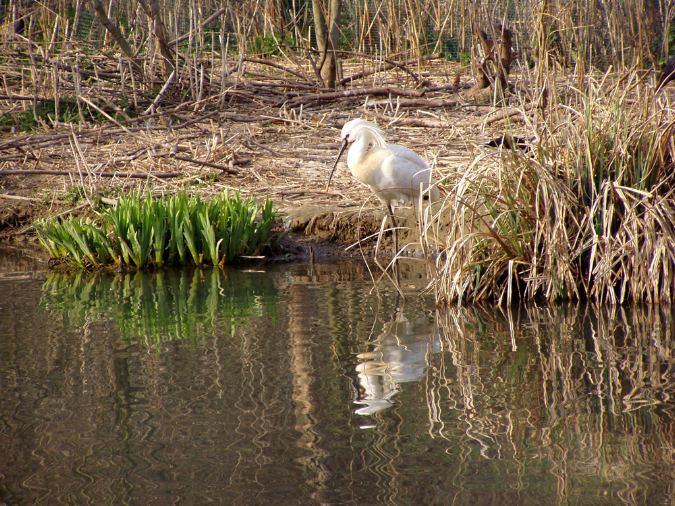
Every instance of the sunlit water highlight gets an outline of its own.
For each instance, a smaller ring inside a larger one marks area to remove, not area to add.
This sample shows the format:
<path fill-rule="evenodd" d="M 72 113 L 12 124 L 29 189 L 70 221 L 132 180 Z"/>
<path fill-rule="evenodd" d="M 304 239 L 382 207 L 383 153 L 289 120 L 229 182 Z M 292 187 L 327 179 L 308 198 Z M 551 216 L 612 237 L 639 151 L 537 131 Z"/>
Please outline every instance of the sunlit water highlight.
<path fill-rule="evenodd" d="M 54 275 L 7 255 L 0 265 L 0 499 L 8 504 L 453 504 L 672 504 L 675 499 L 673 399 L 675 350 L 671 309 L 666 307 L 598 308 L 578 304 L 549 308 L 458 308 L 436 311 L 431 296 L 418 296 L 425 280 L 409 269 L 402 274 L 407 301 L 385 286 L 376 291 L 363 264 L 253 266 L 239 269 L 178 270 L 155 274 L 87 275 Z"/>

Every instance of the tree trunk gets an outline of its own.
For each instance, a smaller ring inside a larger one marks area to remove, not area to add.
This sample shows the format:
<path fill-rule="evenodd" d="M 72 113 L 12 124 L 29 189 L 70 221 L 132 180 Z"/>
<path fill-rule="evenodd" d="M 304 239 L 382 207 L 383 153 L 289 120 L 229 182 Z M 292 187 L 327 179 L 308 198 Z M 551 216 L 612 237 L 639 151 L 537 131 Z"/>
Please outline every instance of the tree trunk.
<path fill-rule="evenodd" d="M 154 26 L 153 32 L 155 39 L 157 48 L 162 58 L 162 68 L 164 78 L 168 79 L 174 69 L 173 59 L 173 55 L 169 46 L 159 4 L 157 0 L 138 0 Z"/>
<path fill-rule="evenodd" d="M 493 85 L 501 94 L 505 92 L 507 88 L 507 78 L 509 74 L 511 65 L 514 58 L 512 47 L 512 34 L 510 30 L 497 24 L 497 32 L 501 39 L 498 45 L 494 41 L 489 39 L 485 31 L 481 30 L 477 33 L 478 49 L 477 53 L 479 57 L 475 64 L 477 75 L 476 85 L 478 89 L 483 89 Z"/>
<path fill-rule="evenodd" d="M 315 30 L 318 48 L 321 54 L 320 62 L 317 69 L 325 86 L 334 90 L 336 86 L 338 61 L 336 52 L 339 36 L 339 24 L 341 0 L 312 0 L 313 13 Z M 328 10 L 325 8 L 327 3 Z"/>
<path fill-rule="evenodd" d="M 125 56 L 127 56 L 131 62 L 133 68 L 138 75 L 143 79 L 143 71 L 141 66 L 137 59 L 135 58 L 131 47 L 128 42 L 119 29 L 108 17 L 104 7 L 100 0 L 93 0 L 94 11 L 101 25 L 110 33 L 117 43 Z"/>

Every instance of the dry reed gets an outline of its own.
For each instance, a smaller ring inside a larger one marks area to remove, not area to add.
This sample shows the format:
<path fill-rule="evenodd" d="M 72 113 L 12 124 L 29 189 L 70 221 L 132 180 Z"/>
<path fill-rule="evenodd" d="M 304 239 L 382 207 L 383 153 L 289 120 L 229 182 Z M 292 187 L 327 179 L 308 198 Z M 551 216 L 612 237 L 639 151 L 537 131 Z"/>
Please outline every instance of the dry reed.
<path fill-rule="evenodd" d="M 453 122 L 440 118 L 448 108 L 467 103 L 464 97 L 443 98 L 439 94 L 458 91 L 459 73 L 445 73 L 446 84 L 426 89 L 409 89 L 405 85 L 424 86 L 429 54 L 443 50 L 451 58 L 466 59 L 475 47 L 475 33 L 482 28 L 495 40 L 498 22 L 511 28 L 521 71 L 511 89 L 522 95 L 521 102 L 496 119 L 510 121 L 525 118 L 536 141 L 535 156 L 514 155 L 504 163 L 488 154 L 478 158 L 460 178 L 447 177 L 453 189 L 444 206 L 450 213 L 433 211 L 423 229 L 430 266 L 436 276 L 439 301 L 491 298 L 509 301 L 516 297 L 557 299 L 591 297 L 601 301 L 669 300 L 672 292 L 672 151 L 670 106 L 643 89 L 639 70 L 623 71 L 624 79 L 613 87 L 596 76 L 596 67 L 645 69 L 668 54 L 669 15 L 665 10 L 641 17 L 644 2 L 633 0 L 623 9 L 599 6 L 584 0 L 565 3 L 549 0 L 539 4 L 496 2 L 491 7 L 427 0 L 388 0 L 378 3 L 344 1 L 341 43 L 343 65 L 355 72 L 341 81 L 351 89 L 327 94 L 316 75 L 316 51 L 309 2 L 285 3 L 278 0 L 243 2 L 183 2 L 153 0 L 140 4 L 127 1 L 103 12 L 120 33 L 108 30 L 81 3 L 62 0 L 24 11 L 29 22 L 25 32 L 9 41 L 2 57 L 2 129 L 42 130 L 48 135 L 14 138 L 0 144 L 4 163 L 20 163 L 13 151 L 20 151 L 24 162 L 46 163 L 38 150 L 66 139 L 78 161 L 84 162 L 84 151 L 77 148 L 78 139 L 118 135 L 122 132 L 145 146 L 138 151 L 149 158 L 149 169 L 159 166 L 146 141 L 154 128 L 170 133 L 218 114 L 218 125 L 211 124 L 212 143 L 205 151 L 209 161 L 227 145 L 230 123 L 256 121 L 252 111 L 264 111 L 265 120 L 297 125 L 306 125 L 308 109 L 316 125 L 343 120 L 355 103 L 355 86 L 364 97 L 384 96 L 386 100 L 365 102 L 363 114 L 420 127 L 464 127 L 488 124 L 482 119 Z M 576 89 L 557 85 L 562 68 L 573 66 Z M 403 87 L 382 73 L 388 68 L 403 73 Z M 249 107 L 241 114 L 222 110 L 243 103 Z M 79 172 L 93 178 L 96 172 L 84 163 Z M 123 163 L 134 163 L 140 154 L 126 153 Z M 173 144 L 160 155 L 177 158 Z M 227 147 L 231 168 L 236 161 L 236 151 Z M 242 144 L 249 150 L 255 142 L 249 134 Z M 111 122 L 100 130 L 87 128 L 99 122 Z M 156 26 L 161 12 L 164 35 Z M 417 117 L 406 117 L 408 107 Z"/>
<path fill-rule="evenodd" d="M 591 298 L 600 302 L 621 303 L 628 301 L 671 302 L 675 284 L 675 214 L 672 202 L 675 180 L 673 175 L 674 145 L 672 136 L 675 119 L 671 105 L 645 87 L 635 72 L 610 85 L 604 75 L 598 81 L 587 75 L 585 91 L 570 88 L 561 106 L 552 109 L 537 127 L 532 121 L 533 153 L 511 152 L 479 155 L 468 169 L 455 180 L 443 207 L 422 223 L 427 249 L 436 253 L 427 257 L 435 276 L 438 301 L 491 299 L 510 302 L 516 298 L 553 300 Z"/>

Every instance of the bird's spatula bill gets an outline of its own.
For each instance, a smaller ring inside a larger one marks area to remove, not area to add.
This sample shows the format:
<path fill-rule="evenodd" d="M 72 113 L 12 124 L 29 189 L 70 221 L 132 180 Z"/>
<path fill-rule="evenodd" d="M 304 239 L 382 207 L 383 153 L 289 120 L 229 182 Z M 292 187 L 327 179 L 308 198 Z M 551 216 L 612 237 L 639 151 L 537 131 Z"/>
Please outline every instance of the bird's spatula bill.
<path fill-rule="evenodd" d="M 328 181 L 326 185 L 325 190 L 327 192 L 334 173 L 334 172 L 341 157 L 348 145 L 348 142 L 346 138 L 342 146 L 336 159 L 333 167 L 330 173 L 330 175 Z"/>

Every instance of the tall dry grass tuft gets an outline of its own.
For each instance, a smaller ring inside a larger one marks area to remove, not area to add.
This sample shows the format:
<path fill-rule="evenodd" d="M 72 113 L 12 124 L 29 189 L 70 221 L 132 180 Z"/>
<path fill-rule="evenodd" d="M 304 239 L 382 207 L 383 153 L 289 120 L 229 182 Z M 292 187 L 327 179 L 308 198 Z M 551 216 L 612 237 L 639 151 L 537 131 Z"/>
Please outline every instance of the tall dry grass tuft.
<path fill-rule="evenodd" d="M 675 285 L 675 210 L 674 139 L 675 113 L 666 99 L 645 88 L 634 72 L 611 84 L 606 76 L 597 81 L 587 77 L 583 91 L 570 88 L 535 133 L 538 139 L 531 155 L 524 153 L 481 154 L 454 184 L 442 208 L 422 223 L 427 250 L 436 253 L 426 258 L 434 275 L 438 302 L 489 300 L 512 302 L 515 298 L 556 300 L 588 298 L 616 304 L 631 300 L 639 302 L 671 302 Z"/>

